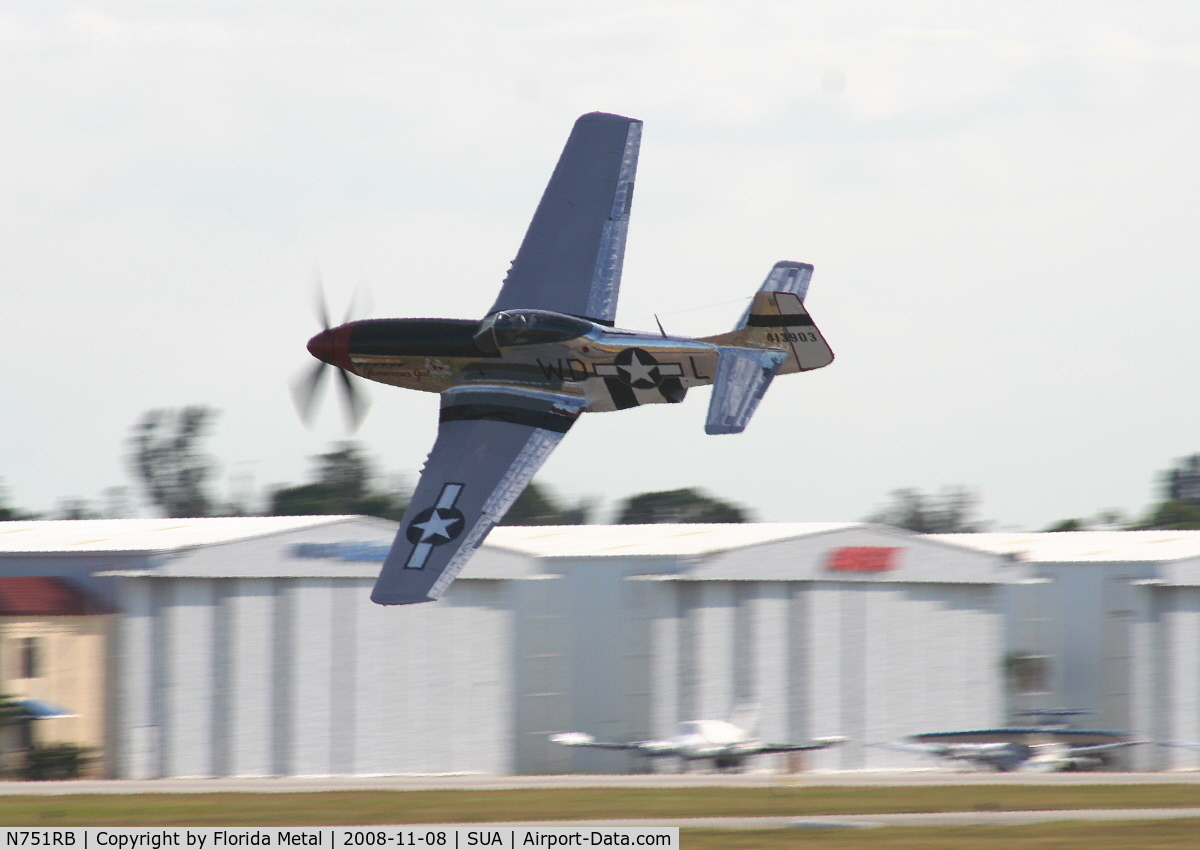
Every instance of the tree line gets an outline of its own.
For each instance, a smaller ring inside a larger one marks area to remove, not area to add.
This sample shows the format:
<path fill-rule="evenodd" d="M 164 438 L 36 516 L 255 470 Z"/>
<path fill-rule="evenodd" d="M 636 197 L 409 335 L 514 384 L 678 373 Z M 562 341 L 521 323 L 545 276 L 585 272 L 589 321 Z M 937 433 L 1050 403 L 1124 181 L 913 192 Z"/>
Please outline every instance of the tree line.
<path fill-rule="evenodd" d="M 402 476 L 382 476 L 361 444 L 351 441 L 336 442 L 326 452 L 313 456 L 308 482 L 271 486 L 263 506 L 224 502 L 213 496 L 211 485 L 219 464 L 202 446 L 216 420 L 218 411 L 198 404 L 180 409 L 149 410 L 134 424 L 128 443 L 128 468 L 146 500 L 163 517 L 338 515 L 359 514 L 399 521 L 408 506 L 410 493 Z M 622 500 L 613 518 L 618 524 L 670 523 L 740 523 L 752 520 L 748 510 L 692 487 L 681 489 L 637 494 Z M 546 486 L 535 481 L 523 492 L 500 523 L 507 525 L 552 525 L 585 524 L 598 520 L 597 504 L 585 499 L 573 503 L 559 498 Z M 126 515 L 120 493 L 113 493 L 106 506 L 93 505 L 76 498 L 63 500 L 52 519 L 112 518 L 114 514 Z M 0 520 L 40 519 L 40 515 L 7 506 L 7 494 L 0 488 Z"/>
<path fill-rule="evenodd" d="M 1090 516 L 1068 518 L 1054 522 L 1039 530 L 1047 532 L 1094 530 L 1200 530 L 1200 453 L 1175 460 L 1170 468 L 1158 474 L 1161 499 L 1150 505 L 1140 517 L 1130 517 L 1119 509 L 1103 509 Z M 889 525 L 921 533 L 955 533 L 984 531 L 993 524 L 977 519 L 978 494 L 961 485 L 952 485 L 933 493 L 924 493 L 915 488 L 903 488 L 892 491 L 887 504 L 865 517 L 865 521 Z"/>
<path fill-rule="evenodd" d="M 411 496 L 402 476 L 383 476 L 360 443 L 342 440 L 312 459 L 308 482 L 271 486 L 262 506 L 220 501 L 212 495 L 211 482 L 219 465 L 203 448 L 203 441 L 215 423 L 217 410 L 196 404 L 179 409 L 149 410 L 134 424 L 128 442 L 128 468 L 148 503 L 163 517 L 331 515 L 358 514 L 400 520 Z M 1200 453 L 1176 460 L 1170 468 L 1158 475 L 1162 497 L 1136 519 L 1110 508 L 1088 517 L 1067 518 L 1048 525 L 1042 531 L 1108 530 L 1200 529 Z M 951 485 L 929 494 L 913 487 L 893 490 L 885 503 L 863 519 L 920 533 L 982 532 L 992 524 L 978 519 L 979 494 L 962 485 Z M 695 487 L 635 494 L 622 500 L 609 520 L 618 524 L 683 523 L 740 523 L 752 521 L 750 511 Z M 534 480 L 511 507 L 501 525 L 576 525 L 600 521 L 597 503 L 584 499 L 572 502 L 558 497 L 548 486 Z M 108 488 L 103 506 L 75 498 L 64 499 L 50 517 L 10 506 L 6 490 L 0 485 L 0 520 L 116 518 L 131 515 L 127 487 Z"/>

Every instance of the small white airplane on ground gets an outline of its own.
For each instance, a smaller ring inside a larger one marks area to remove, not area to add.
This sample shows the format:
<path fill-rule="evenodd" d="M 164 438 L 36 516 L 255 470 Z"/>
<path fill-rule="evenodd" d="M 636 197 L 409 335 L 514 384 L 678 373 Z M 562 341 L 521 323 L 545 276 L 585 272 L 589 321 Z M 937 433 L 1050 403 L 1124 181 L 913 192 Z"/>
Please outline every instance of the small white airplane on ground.
<path fill-rule="evenodd" d="M 675 757 L 688 761 L 710 759 L 718 770 L 741 768 L 748 757 L 763 754 L 794 752 L 823 749 L 849 740 L 841 736 L 824 736 L 799 744 L 775 744 L 758 740 L 755 733 L 757 710 L 734 710 L 729 720 L 694 720 L 680 723 L 676 735 L 662 740 L 649 740 L 619 743 L 597 741 L 592 735 L 579 732 L 562 733 L 550 736 L 550 741 L 564 746 L 583 747 L 627 751 L 650 758 Z"/>

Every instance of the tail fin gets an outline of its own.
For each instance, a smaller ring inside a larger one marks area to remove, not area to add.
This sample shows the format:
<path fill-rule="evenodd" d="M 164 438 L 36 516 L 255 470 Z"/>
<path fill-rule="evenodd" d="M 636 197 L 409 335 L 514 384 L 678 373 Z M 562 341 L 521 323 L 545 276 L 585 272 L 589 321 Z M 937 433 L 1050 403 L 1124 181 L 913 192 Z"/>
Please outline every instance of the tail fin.
<path fill-rule="evenodd" d="M 779 261 L 774 266 L 760 287 L 760 292 L 790 292 L 796 295 L 802 303 L 805 299 L 814 269 L 811 264 L 788 261 Z M 734 328 L 738 329 L 745 327 L 752 310 L 748 308 Z"/>
<path fill-rule="evenodd" d="M 809 264 L 786 261 L 776 264 L 733 331 L 701 340 L 717 345 L 777 349 L 785 352 L 788 356 L 778 370 L 778 374 L 812 370 L 828 365 L 834 358 L 833 353 L 803 304 L 813 270 Z"/>
<path fill-rule="evenodd" d="M 733 331 L 700 340 L 718 346 L 719 357 L 705 430 L 710 434 L 739 433 L 743 431 L 774 376 L 780 374 L 818 369 L 833 361 L 833 353 L 803 305 L 813 267 L 807 264 L 784 261 L 776 264 Z"/>
<path fill-rule="evenodd" d="M 830 364 L 834 358 L 832 351 L 798 296 L 794 293 L 759 291 L 752 302 L 745 327 L 738 331 L 741 345 L 765 346 L 784 350 L 789 355 L 779 370 L 780 374 L 818 369 Z"/>
<path fill-rule="evenodd" d="M 752 736 L 757 736 L 760 712 L 760 704 L 756 701 L 737 703 L 731 711 L 728 722 L 745 730 Z"/>

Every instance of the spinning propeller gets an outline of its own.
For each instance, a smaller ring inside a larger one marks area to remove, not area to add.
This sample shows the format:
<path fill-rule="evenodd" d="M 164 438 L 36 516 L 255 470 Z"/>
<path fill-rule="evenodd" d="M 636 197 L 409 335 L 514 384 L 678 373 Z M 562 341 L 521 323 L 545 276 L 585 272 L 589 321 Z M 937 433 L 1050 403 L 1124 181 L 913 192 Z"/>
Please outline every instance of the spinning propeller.
<path fill-rule="evenodd" d="M 298 377 L 293 383 L 291 388 L 293 399 L 301 420 L 307 425 L 311 424 L 313 411 L 324 382 L 324 377 L 331 366 L 337 370 L 339 383 L 348 430 L 353 434 L 361 424 L 371 404 L 357 387 L 350 373 L 337 362 L 340 353 L 345 351 L 350 329 L 349 325 L 356 312 L 359 299 L 357 289 L 347 310 L 346 316 L 341 325 L 332 328 L 319 273 L 316 281 L 315 304 L 317 318 L 323 330 L 308 341 L 307 349 L 319 362 L 310 370 Z"/>

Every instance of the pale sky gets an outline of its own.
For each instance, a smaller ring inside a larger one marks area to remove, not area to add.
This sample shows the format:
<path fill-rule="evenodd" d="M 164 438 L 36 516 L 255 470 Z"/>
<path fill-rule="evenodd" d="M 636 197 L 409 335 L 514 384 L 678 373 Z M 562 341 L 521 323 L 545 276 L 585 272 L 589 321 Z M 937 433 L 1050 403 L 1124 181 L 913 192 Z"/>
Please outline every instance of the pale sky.
<path fill-rule="evenodd" d="M 338 410 L 327 402 L 314 431 L 298 423 L 286 385 L 308 363 L 313 268 L 319 263 L 336 314 L 366 278 L 378 316 L 480 317 L 490 304 L 576 115 L 599 109 L 645 120 L 618 323 L 698 335 L 728 329 L 775 260 L 816 264 L 808 305 L 838 357 L 826 370 L 777 379 L 743 436 L 705 436 L 706 390 L 693 390 L 686 402 L 583 417 L 539 477 L 562 495 L 615 501 L 635 492 L 699 485 L 772 521 L 860 520 L 897 488 L 964 484 L 982 494 L 981 515 L 1001 528 L 1029 529 L 1112 506 L 1138 512 L 1156 496 L 1155 473 L 1200 448 L 1199 340 L 1193 329 L 1200 306 L 1200 5 L 1192 2 L 577 2 L 289 2 L 7 2 L 0 14 L 0 247 L 3 431 L 0 471 L 15 506 L 51 512 L 61 497 L 96 498 L 106 487 L 131 483 L 122 456 L 130 427 L 146 409 L 206 403 L 223 411 L 208 446 L 222 464 L 218 495 L 235 474 L 251 472 L 259 487 L 304 481 L 311 457 L 344 435 Z M 436 397 L 372 384 L 373 411 L 358 436 L 386 470 L 415 476 L 436 433 Z"/>

